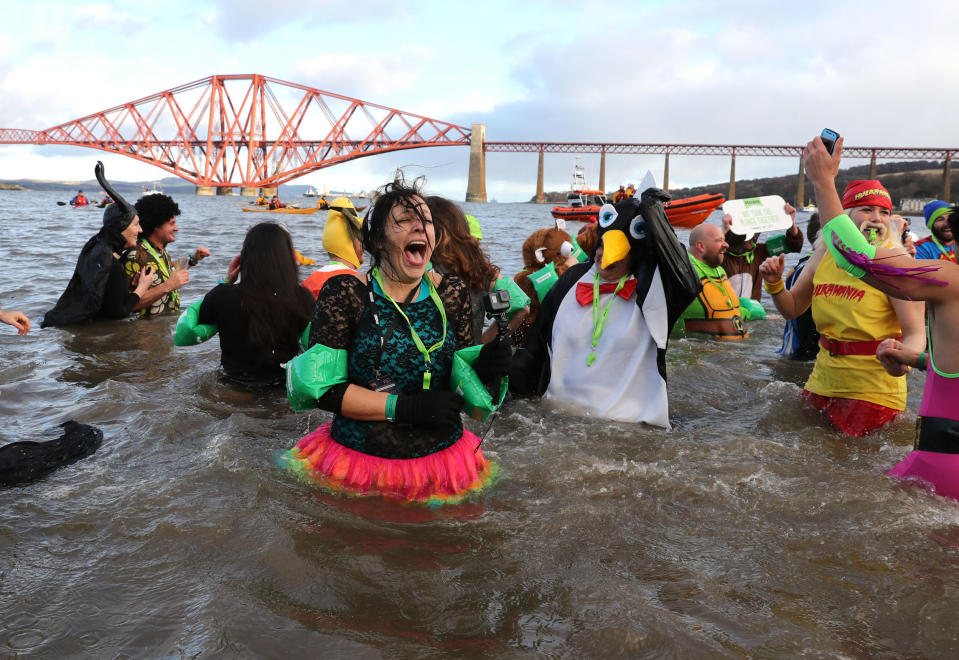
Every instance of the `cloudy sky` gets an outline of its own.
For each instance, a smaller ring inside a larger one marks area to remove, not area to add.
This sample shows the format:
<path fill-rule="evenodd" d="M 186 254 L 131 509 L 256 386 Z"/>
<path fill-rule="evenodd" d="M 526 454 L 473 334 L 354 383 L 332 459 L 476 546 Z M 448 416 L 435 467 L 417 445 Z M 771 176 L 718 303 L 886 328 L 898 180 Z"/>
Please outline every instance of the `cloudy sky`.
<path fill-rule="evenodd" d="M 5 33 L 0 43 L 0 128 L 42 129 L 215 74 L 256 73 L 467 126 L 485 122 L 489 141 L 580 141 L 772 144 L 801 144 L 825 126 L 838 130 L 852 146 L 959 146 L 959 125 L 952 110 L 959 98 L 959 3 L 944 1 L 885 2 L 659 1 L 444 1 L 324 0 L 109 2 L 19 1 L 4 3 Z M 397 165 L 428 178 L 431 192 L 464 198 L 469 150 L 445 146 L 371 157 L 305 175 L 294 183 L 366 190 L 388 180 Z M 128 158 L 81 148 L 0 145 L 0 178 L 90 179 L 94 160 L 103 159 L 112 178 L 128 180 L 156 180 L 169 174 Z M 535 192 L 536 154 L 490 154 L 487 158 L 487 193 L 500 201 L 525 201 Z M 672 157 L 669 180 L 672 188 L 728 180 L 729 162 L 722 157 Z M 606 186 L 638 180 L 647 169 L 662 178 L 662 156 L 608 156 Z M 738 158 L 736 175 L 743 178 L 796 172 L 799 163 L 787 158 Z M 546 189 L 566 189 L 574 160 L 571 154 L 546 156 Z M 592 184 L 598 179 L 599 156 L 583 157 Z"/>

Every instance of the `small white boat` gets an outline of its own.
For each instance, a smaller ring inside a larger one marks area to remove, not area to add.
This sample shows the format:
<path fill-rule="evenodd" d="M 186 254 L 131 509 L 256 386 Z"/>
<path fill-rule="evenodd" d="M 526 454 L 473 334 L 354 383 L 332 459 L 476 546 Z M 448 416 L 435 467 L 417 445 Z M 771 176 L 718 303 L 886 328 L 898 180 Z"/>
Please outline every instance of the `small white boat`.
<path fill-rule="evenodd" d="M 152 189 L 143 188 L 142 196 L 157 194 L 163 194 L 163 191 L 158 182 L 152 182 Z"/>
<path fill-rule="evenodd" d="M 302 196 L 307 197 L 318 197 L 322 194 L 313 186 L 309 186 Z"/>

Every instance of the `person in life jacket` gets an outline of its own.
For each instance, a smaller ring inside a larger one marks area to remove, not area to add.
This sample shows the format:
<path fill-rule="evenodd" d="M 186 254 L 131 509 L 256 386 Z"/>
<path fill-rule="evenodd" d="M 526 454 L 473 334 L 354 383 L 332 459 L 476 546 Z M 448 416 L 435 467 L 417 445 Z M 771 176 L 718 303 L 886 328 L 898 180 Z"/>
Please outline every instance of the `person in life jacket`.
<path fill-rule="evenodd" d="M 270 200 L 268 208 L 271 210 L 282 208 L 284 208 L 285 205 L 279 200 L 278 196 L 274 195 Z"/>
<path fill-rule="evenodd" d="M 362 239 L 362 230 L 363 218 L 359 217 L 351 201 L 345 197 L 338 197 L 330 203 L 322 238 L 323 245 L 329 257 L 329 263 L 312 273 L 302 284 L 316 299 L 322 287 L 331 277 L 344 274 L 356 274 L 359 268 L 364 262 Z"/>
<path fill-rule="evenodd" d="M 702 289 L 697 297 L 683 313 L 684 328 L 687 333 L 704 333 L 716 338 L 726 340 L 741 340 L 748 336 L 740 305 L 740 300 L 730 283 L 722 265 L 728 245 L 725 240 L 723 230 L 716 225 L 700 224 L 690 232 L 689 258 L 702 283 Z"/>
<path fill-rule="evenodd" d="M 616 204 L 624 200 L 627 196 L 625 188 L 622 184 L 614 194 L 613 199 L 613 203 Z"/>
<path fill-rule="evenodd" d="M 916 259 L 934 259 L 947 260 L 957 264 L 955 237 L 948 222 L 953 207 L 941 200 L 935 200 L 925 205 L 923 211 L 926 224 L 931 232 L 930 236 L 916 242 Z"/>
<path fill-rule="evenodd" d="M 175 240 L 179 230 L 177 219 L 181 212 L 175 201 L 167 195 L 161 193 L 142 196 L 134 205 L 139 216 L 142 230 L 136 249 L 125 254 L 123 261 L 124 271 L 131 288 L 137 286 L 143 269 L 149 265 L 153 267 L 151 276 L 152 284 L 134 308 L 143 317 L 176 312 L 180 309 L 180 288 L 190 282 L 189 269 L 211 254 L 209 249 L 199 245 L 186 260 L 185 264 L 179 264 L 172 260 L 166 247 Z"/>
<path fill-rule="evenodd" d="M 82 190 L 78 190 L 78 194 L 69 202 L 73 206 L 84 206 L 88 204 L 88 200 L 84 194 Z"/>
<path fill-rule="evenodd" d="M 820 348 L 811 374 L 801 396 L 813 406 L 825 412 L 832 425 L 840 432 L 855 436 L 861 436 L 881 428 L 906 408 L 906 379 L 888 374 L 875 355 L 883 339 L 899 339 L 910 350 L 921 352 L 925 347 L 923 303 L 894 298 L 845 271 L 828 250 L 827 240 L 819 244 L 793 287 L 787 290 L 782 280 L 784 255 L 768 258 L 759 269 L 775 305 L 786 319 L 796 318 L 811 306 L 820 338 Z M 905 251 L 898 243 L 898 234 L 890 230 L 892 201 L 888 191 L 877 180 L 856 180 L 847 186 L 842 196 L 842 207 L 871 245 L 894 248 L 904 255 Z"/>

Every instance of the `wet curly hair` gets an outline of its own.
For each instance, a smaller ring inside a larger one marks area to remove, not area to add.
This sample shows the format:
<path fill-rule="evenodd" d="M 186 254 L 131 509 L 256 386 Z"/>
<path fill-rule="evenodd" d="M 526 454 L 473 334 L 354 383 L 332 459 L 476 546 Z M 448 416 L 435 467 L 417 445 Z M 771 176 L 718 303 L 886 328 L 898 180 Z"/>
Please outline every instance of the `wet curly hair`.
<path fill-rule="evenodd" d="M 499 268 L 492 264 L 475 237 L 470 234 L 468 222 L 461 208 L 451 201 L 439 196 L 430 196 L 425 198 L 434 222 L 436 242 L 432 257 L 433 263 L 463 279 L 473 290 L 486 290 L 491 282 L 499 277 Z"/>
<path fill-rule="evenodd" d="M 167 222 L 172 218 L 179 216 L 181 212 L 176 202 L 166 194 L 151 194 L 140 197 L 134 205 L 140 220 L 142 236 L 149 237 L 155 229 Z"/>
<path fill-rule="evenodd" d="M 425 216 L 421 209 L 421 204 L 424 199 L 421 189 L 426 180 L 422 177 L 418 177 L 411 182 L 406 181 L 400 174 L 394 181 L 379 188 L 371 206 L 365 217 L 362 227 L 363 249 L 371 255 L 371 268 L 379 267 L 384 260 L 389 262 L 390 258 L 385 249 L 386 239 L 386 227 L 393 207 L 399 205 L 411 211 L 426 225 L 432 224 L 432 219 Z"/>

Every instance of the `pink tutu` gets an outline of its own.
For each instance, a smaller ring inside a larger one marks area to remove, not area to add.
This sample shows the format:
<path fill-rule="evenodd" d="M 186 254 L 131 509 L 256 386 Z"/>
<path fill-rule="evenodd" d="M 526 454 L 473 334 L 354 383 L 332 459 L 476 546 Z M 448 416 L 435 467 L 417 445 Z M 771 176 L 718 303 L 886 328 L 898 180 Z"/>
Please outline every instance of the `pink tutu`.
<path fill-rule="evenodd" d="M 294 448 L 285 453 L 283 463 L 291 470 L 325 489 L 353 495 L 368 496 L 376 495 L 413 502 L 429 504 L 443 504 L 459 502 L 488 484 L 497 472 L 496 464 L 486 460 L 479 447 L 480 439 L 465 428 L 460 440 L 448 447 L 431 455 L 407 459 L 392 459 L 373 456 L 345 447 L 334 440 L 330 434 L 331 423 L 327 422 L 301 439 Z"/>
<path fill-rule="evenodd" d="M 907 457 L 886 474 L 890 476 L 917 482 L 924 487 L 931 490 L 938 495 L 959 500 L 959 454 L 948 454 L 944 453 L 915 450 L 909 453 Z"/>

